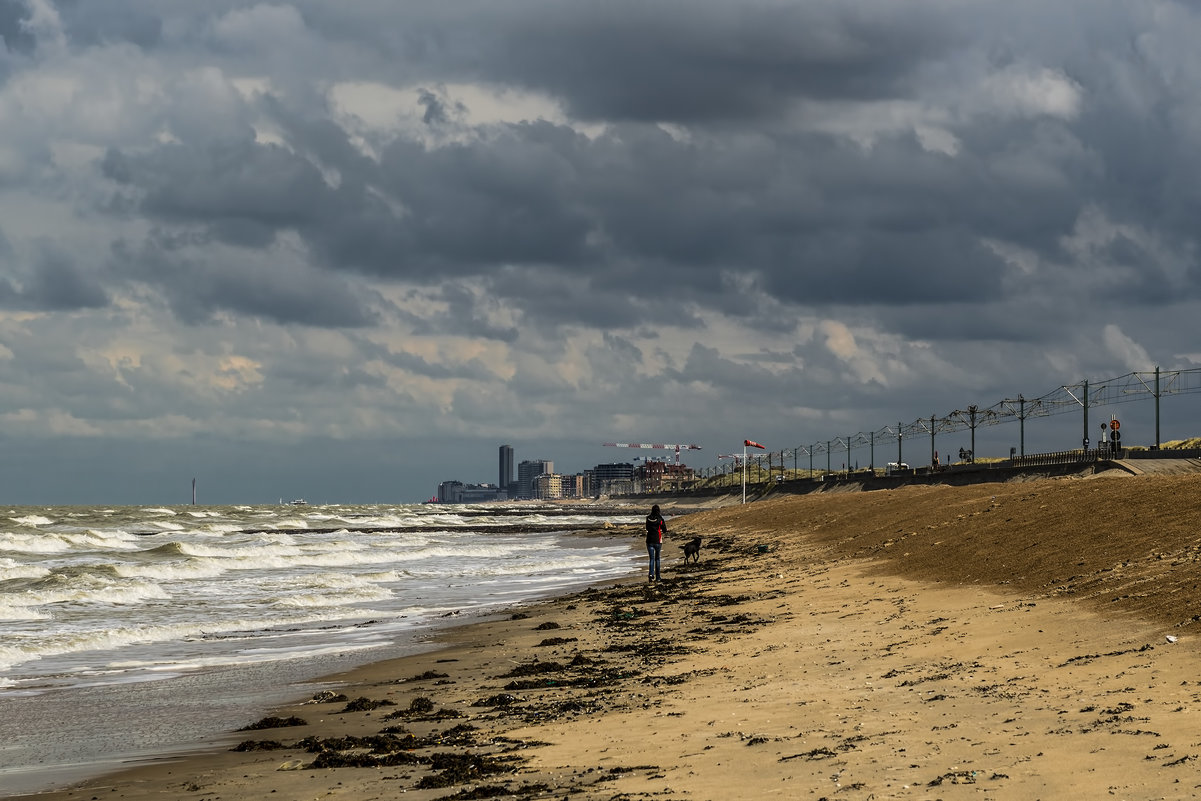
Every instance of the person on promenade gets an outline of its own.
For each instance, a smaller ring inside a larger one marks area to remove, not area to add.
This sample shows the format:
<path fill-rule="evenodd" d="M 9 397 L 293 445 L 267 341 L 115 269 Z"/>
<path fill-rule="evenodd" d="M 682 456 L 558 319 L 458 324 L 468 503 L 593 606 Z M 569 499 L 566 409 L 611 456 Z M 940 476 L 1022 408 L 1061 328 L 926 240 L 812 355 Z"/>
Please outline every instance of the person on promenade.
<path fill-rule="evenodd" d="M 667 532 L 666 523 L 660 512 L 659 506 L 655 503 L 646 519 L 646 542 L 649 559 L 648 581 L 660 580 L 660 560 L 663 540 Z"/>

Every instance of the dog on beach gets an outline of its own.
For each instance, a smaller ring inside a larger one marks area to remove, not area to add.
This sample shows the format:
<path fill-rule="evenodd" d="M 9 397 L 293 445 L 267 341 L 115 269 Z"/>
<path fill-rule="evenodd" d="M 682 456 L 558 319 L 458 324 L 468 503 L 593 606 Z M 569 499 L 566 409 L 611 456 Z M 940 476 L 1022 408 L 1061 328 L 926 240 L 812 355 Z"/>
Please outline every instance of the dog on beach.
<path fill-rule="evenodd" d="M 690 556 L 694 562 L 699 562 L 699 555 L 702 541 L 700 537 L 695 537 L 683 545 L 684 555 L 686 563 Z"/>

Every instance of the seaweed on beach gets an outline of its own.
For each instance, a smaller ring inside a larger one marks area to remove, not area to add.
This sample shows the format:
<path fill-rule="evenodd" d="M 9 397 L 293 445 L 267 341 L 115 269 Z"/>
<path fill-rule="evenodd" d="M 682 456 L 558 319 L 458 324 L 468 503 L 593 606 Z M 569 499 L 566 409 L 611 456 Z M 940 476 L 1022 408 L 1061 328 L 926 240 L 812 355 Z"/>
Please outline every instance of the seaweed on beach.
<path fill-rule="evenodd" d="M 480 785 L 470 790 L 462 790 L 456 793 L 436 799 L 436 801 L 468 801 L 501 797 L 510 798 L 517 798 L 539 796 L 548 793 L 553 789 L 549 785 L 542 783 L 512 787 L 501 785 Z"/>
<path fill-rule="evenodd" d="M 308 725 L 307 721 L 301 718 L 294 716 L 286 718 L 274 717 L 266 717 L 256 722 L 235 730 L 238 731 L 251 731 L 268 729 L 304 726 Z"/>
<path fill-rule="evenodd" d="M 562 672 L 566 669 L 565 666 L 557 662 L 536 660 L 532 662 L 520 665 L 512 670 L 508 673 L 500 675 L 496 678 L 518 678 L 527 676 L 540 675 L 548 673 L 557 673 Z"/>
<path fill-rule="evenodd" d="M 278 741 L 272 740 L 264 740 L 260 741 L 252 740 L 245 740 L 229 750 L 236 752 L 267 751 L 288 749 L 286 748 L 290 747 Z"/>
<path fill-rule="evenodd" d="M 594 689 L 613 685 L 621 681 L 641 676 L 641 671 L 628 668 L 614 668 L 606 666 L 601 668 L 584 671 L 576 671 L 577 675 L 565 677 L 523 679 L 510 682 L 502 688 L 507 691 L 514 692 L 526 690 L 557 688 L 577 688 Z"/>
<path fill-rule="evenodd" d="M 578 641 L 578 638 L 572 637 L 568 638 L 558 637 L 549 637 L 551 638 L 546 638 L 539 642 L 535 647 L 543 647 L 567 644 Z"/>
<path fill-rule="evenodd" d="M 417 736 L 398 727 L 389 727 L 376 736 L 346 736 L 330 738 L 307 737 L 294 745 L 311 753 L 356 751 L 385 756 L 400 751 L 412 751 L 439 746 L 472 746 L 476 745 L 474 733 L 479 728 L 464 722 L 445 731 L 435 730 L 424 736 Z"/>
<path fill-rule="evenodd" d="M 507 693 L 500 693 L 487 698 L 474 701 L 472 707 L 487 707 L 491 708 L 506 707 L 520 701 L 520 697 Z"/>
<path fill-rule="evenodd" d="M 673 644 L 669 642 L 654 642 L 648 643 L 641 642 L 629 645 L 613 645 L 607 648 L 606 652 L 617 653 L 632 653 L 646 660 L 668 656 L 679 656 L 687 654 L 692 650 L 686 646 Z"/>
<path fill-rule="evenodd" d="M 457 710 L 443 708 L 435 710 L 434 701 L 422 695 L 411 699 L 409 707 L 387 714 L 382 720 L 389 721 L 401 718 L 423 720 L 441 720 L 459 718 L 465 716 Z"/>
<path fill-rule="evenodd" d="M 436 745 L 449 746 L 453 745 L 462 746 L 475 745 L 474 731 L 478 731 L 478 727 L 468 723 L 463 723 L 452 727 L 444 732 L 433 731 L 423 739 L 423 748 Z"/>
<path fill-rule="evenodd" d="M 408 711 L 412 713 L 427 713 L 432 712 L 434 708 L 434 704 L 432 700 L 423 696 L 419 696 L 411 699 Z"/>
<path fill-rule="evenodd" d="M 370 711 L 385 706 L 396 706 L 395 702 L 386 699 L 382 700 L 375 700 L 364 697 L 360 697 L 352 701 L 341 711 L 345 713 L 360 711 Z"/>
<path fill-rule="evenodd" d="M 392 735 L 372 735 L 363 737 L 353 736 L 347 736 L 324 738 L 312 736 L 304 738 L 297 743 L 296 747 L 301 748 L 310 753 L 318 753 L 324 751 L 334 751 L 367 750 L 375 754 L 385 754 L 408 748 L 414 738 L 410 735 L 403 738 Z"/>
<path fill-rule="evenodd" d="M 429 761 L 425 758 L 405 751 L 391 752 L 379 755 L 360 752 L 345 753 L 333 750 L 319 752 L 309 767 L 313 769 L 323 769 L 343 767 L 385 767 L 403 765 L 425 764 Z"/>
<path fill-rule="evenodd" d="M 445 752 L 435 754 L 429 757 L 429 762 L 436 773 L 423 777 L 417 784 L 417 789 L 427 789 L 440 788 L 475 781 L 486 776 L 513 771 L 513 758 L 504 761 L 491 757 L 473 754 L 461 754 Z"/>
<path fill-rule="evenodd" d="M 415 675 L 407 679 L 400 680 L 402 682 L 414 682 L 449 678 L 449 674 L 439 672 L 431 670 L 428 670 L 420 674 Z"/>

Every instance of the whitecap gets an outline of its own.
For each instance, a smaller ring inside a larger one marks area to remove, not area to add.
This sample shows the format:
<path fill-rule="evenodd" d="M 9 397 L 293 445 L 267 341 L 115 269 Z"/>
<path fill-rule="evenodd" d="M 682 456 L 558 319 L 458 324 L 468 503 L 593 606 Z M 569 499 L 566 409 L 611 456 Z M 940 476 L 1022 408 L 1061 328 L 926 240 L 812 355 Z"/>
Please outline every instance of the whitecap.
<path fill-rule="evenodd" d="M 22 525 L 35 526 L 52 525 L 55 521 L 49 518 L 39 515 L 28 515 L 22 517 L 10 518 L 11 521 Z"/>

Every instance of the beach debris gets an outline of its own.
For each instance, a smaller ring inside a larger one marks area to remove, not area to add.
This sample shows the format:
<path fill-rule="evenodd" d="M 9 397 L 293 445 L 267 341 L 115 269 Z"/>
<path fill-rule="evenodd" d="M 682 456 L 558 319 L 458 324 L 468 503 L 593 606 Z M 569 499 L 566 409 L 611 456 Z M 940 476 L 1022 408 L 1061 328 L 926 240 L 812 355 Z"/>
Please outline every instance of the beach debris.
<path fill-rule="evenodd" d="M 417 785 L 418 789 L 440 788 L 474 781 L 485 776 L 500 773 L 512 772 L 515 766 L 510 762 L 486 756 L 472 754 L 436 753 L 429 758 L 436 773 L 422 778 Z"/>
<path fill-rule="evenodd" d="M 826 747 L 820 747 L 809 751 L 782 757 L 778 760 L 782 762 L 797 759 L 803 759 L 810 760 L 825 759 L 838 756 L 838 753 Z"/>
<path fill-rule="evenodd" d="M 535 627 L 535 630 L 539 631 L 560 629 L 562 627 L 559 623 L 552 621 L 547 621 Z"/>
<path fill-rule="evenodd" d="M 479 785 L 470 790 L 464 790 L 444 798 L 456 801 L 466 801 L 470 800 L 500 798 L 512 799 L 526 797 L 540 797 L 552 790 L 549 785 L 542 783 L 519 786 L 515 788 L 502 785 Z"/>
<path fill-rule="evenodd" d="M 521 665 L 506 673 L 496 678 L 517 678 L 536 675 L 561 672 L 565 670 L 564 665 L 553 661 L 544 661 L 537 660 Z"/>
<path fill-rule="evenodd" d="M 296 716 L 292 716 L 287 718 L 273 717 L 266 717 L 256 722 L 236 730 L 238 731 L 249 731 L 300 726 L 307 726 L 309 722 Z"/>
<path fill-rule="evenodd" d="M 948 781 L 952 784 L 976 784 L 978 772 L 973 770 L 958 770 L 945 773 L 927 783 L 927 787 L 934 787 L 939 786 Z"/>
<path fill-rule="evenodd" d="M 346 753 L 336 750 L 328 750 L 319 752 L 309 767 L 316 769 L 322 769 L 344 767 L 385 767 L 403 765 L 422 764 L 425 760 L 407 751 L 393 751 L 381 754 L 365 753 L 357 751 Z"/>
<path fill-rule="evenodd" d="M 310 699 L 302 703 L 305 704 L 310 704 L 336 702 L 343 702 L 348 700 L 348 697 L 344 694 L 329 690 L 322 690 L 317 693 Z"/>
<path fill-rule="evenodd" d="M 1174 643 L 1178 641 L 1177 637 L 1173 635 L 1166 635 L 1165 639 L 1169 643 Z"/>
<path fill-rule="evenodd" d="M 431 699 L 421 696 L 411 699 L 408 711 L 414 713 L 428 713 L 434 711 L 434 703 Z"/>
<path fill-rule="evenodd" d="M 546 638 L 539 642 L 536 647 L 560 645 L 578 641 L 578 638 L 572 637 L 568 638 L 558 637 L 549 637 L 551 638 Z"/>
<path fill-rule="evenodd" d="M 383 706 L 396 706 L 395 702 L 386 699 L 382 700 L 376 700 L 365 697 L 361 697 L 349 702 L 342 712 L 370 711 Z"/>
<path fill-rule="evenodd" d="M 229 750 L 236 752 L 242 752 L 280 750 L 288 748 L 285 744 L 274 740 L 263 740 L 259 741 L 253 740 L 246 740 Z"/>
<path fill-rule="evenodd" d="M 301 760 L 289 760 L 282 763 L 277 767 L 277 771 L 291 771 L 300 770 L 305 767 L 305 763 Z"/>

